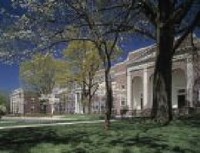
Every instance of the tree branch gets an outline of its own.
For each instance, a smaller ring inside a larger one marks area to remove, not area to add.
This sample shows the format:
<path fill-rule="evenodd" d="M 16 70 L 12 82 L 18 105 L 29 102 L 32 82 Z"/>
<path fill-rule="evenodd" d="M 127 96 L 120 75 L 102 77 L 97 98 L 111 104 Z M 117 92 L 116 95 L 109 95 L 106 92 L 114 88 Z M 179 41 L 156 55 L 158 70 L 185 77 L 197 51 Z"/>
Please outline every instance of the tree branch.
<path fill-rule="evenodd" d="M 184 33 L 175 43 L 173 49 L 172 56 L 173 56 L 176 50 L 180 45 L 183 41 L 188 35 L 192 30 L 193 32 L 193 30 L 198 23 L 200 18 L 200 11 L 199 11 L 193 21 L 190 25 L 189 27 L 188 25 L 188 27 Z"/>
<path fill-rule="evenodd" d="M 154 12 L 155 8 L 153 8 L 154 4 L 152 4 L 149 0 L 147 3 L 147 0 L 142 0 L 140 1 L 142 5 L 142 7 L 141 5 L 144 14 L 150 21 L 153 25 L 156 25 L 156 18 L 157 14 Z"/>
<path fill-rule="evenodd" d="M 176 23 L 178 26 L 187 14 L 191 7 L 194 2 L 194 0 L 187 0 L 186 2 L 182 2 L 180 6 L 175 10 L 172 16 L 169 20 L 168 23 L 171 23 L 171 21 Z"/>

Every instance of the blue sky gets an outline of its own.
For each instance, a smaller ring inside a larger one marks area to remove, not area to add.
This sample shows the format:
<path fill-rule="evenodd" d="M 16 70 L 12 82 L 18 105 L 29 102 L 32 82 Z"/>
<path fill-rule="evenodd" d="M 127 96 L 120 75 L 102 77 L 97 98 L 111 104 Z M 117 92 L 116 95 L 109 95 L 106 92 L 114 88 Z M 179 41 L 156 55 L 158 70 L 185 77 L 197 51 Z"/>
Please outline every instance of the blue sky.
<path fill-rule="evenodd" d="M 0 64 L 0 90 L 9 91 L 13 90 L 14 89 L 19 87 L 20 86 L 19 83 L 19 67 L 15 65 L 9 66 L 11 65 Z"/>

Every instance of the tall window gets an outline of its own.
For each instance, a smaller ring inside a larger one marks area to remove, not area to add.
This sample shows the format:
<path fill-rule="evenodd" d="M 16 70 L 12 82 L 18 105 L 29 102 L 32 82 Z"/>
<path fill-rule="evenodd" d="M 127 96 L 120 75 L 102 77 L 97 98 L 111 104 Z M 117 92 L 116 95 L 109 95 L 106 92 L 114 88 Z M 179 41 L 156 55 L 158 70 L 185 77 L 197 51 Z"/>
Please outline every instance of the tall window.
<path fill-rule="evenodd" d="M 126 99 L 127 98 L 123 97 L 121 99 L 121 106 L 125 106 L 126 104 Z"/>
<path fill-rule="evenodd" d="M 198 99 L 200 102 L 200 88 L 199 91 Z"/>
<path fill-rule="evenodd" d="M 140 98 L 141 106 L 141 110 L 143 110 L 143 96 L 142 92 Z"/>

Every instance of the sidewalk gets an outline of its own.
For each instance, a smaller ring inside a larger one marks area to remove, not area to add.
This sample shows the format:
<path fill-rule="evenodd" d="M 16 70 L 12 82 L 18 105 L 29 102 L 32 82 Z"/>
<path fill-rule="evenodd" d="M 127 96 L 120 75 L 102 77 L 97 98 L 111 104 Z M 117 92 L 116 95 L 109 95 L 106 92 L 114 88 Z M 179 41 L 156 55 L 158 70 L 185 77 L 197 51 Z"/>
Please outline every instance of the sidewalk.
<path fill-rule="evenodd" d="M 46 127 L 51 126 L 64 125 L 68 125 L 83 124 L 87 124 L 98 123 L 102 123 L 105 121 L 103 120 L 98 120 L 94 121 L 83 121 L 71 122 L 59 123 L 55 123 L 41 124 L 34 124 L 24 125 L 20 125 L 10 126 L 0 127 L 0 131 L 2 129 L 11 129 L 22 128 L 37 127 Z M 111 122 L 112 122 L 116 120 L 111 120 Z"/>
<path fill-rule="evenodd" d="M 15 117 L 3 116 L 1 120 L 69 120 L 72 118 L 63 118 L 63 116 L 59 116 L 45 117 L 23 117 L 25 116 L 19 117 Z"/>

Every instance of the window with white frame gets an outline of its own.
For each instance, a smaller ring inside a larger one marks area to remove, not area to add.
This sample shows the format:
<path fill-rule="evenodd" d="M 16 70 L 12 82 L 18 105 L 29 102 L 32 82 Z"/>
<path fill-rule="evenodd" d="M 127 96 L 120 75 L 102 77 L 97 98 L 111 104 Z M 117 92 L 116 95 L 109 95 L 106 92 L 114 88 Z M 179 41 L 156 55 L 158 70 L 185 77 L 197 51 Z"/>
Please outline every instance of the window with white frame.
<path fill-rule="evenodd" d="M 121 106 L 125 106 L 126 104 L 126 98 L 125 97 L 121 97 Z"/>
<path fill-rule="evenodd" d="M 200 101 L 200 90 L 199 88 L 198 100 Z"/>
<path fill-rule="evenodd" d="M 121 85 L 121 89 L 125 89 L 125 85 Z"/>

